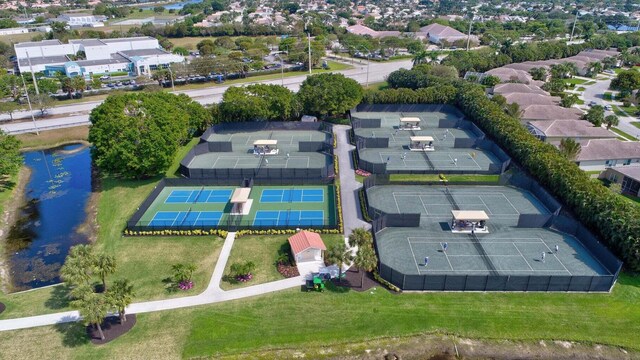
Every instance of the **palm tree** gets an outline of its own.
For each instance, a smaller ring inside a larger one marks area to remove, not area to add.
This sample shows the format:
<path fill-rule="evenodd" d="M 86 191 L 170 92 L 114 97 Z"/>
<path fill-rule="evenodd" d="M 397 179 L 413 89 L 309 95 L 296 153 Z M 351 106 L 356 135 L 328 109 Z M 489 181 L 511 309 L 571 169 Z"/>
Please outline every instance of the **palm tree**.
<path fill-rule="evenodd" d="M 588 64 L 589 72 L 590 72 L 592 77 L 594 77 L 603 70 L 603 67 L 601 63 L 597 61 L 596 62 L 592 62 Z"/>
<path fill-rule="evenodd" d="M 332 246 L 327 250 L 326 259 L 329 263 L 336 264 L 339 270 L 339 281 L 342 281 L 342 269 L 343 265 L 351 262 L 353 258 L 351 251 L 347 249 L 344 242 L 341 241 L 336 244 Z"/>
<path fill-rule="evenodd" d="M 438 63 L 438 59 L 439 55 L 438 52 L 433 51 L 428 53 L 429 63 Z"/>
<path fill-rule="evenodd" d="M 617 59 L 614 57 L 607 57 L 602 60 L 602 64 L 604 68 L 605 69 L 609 69 L 615 67 L 617 63 Z"/>
<path fill-rule="evenodd" d="M 562 155 L 569 160 L 574 161 L 581 152 L 581 144 L 570 138 L 566 138 L 561 140 L 559 147 L 559 149 Z"/>
<path fill-rule="evenodd" d="M 619 119 L 616 115 L 610 114 L 612 115 L 609 115 L 604 118 L 604 122 L 606 125 L 607 129 L 610 129 L 612 125 L 613 126 L 617 126 L 619 123 Z"/>
<path fill-rule="evenodd" d="M 133 286 L 129 283 L 127 279 L 121 279 L 115 281 L 107 294 L 110 305 L 111 305 L 117 309 L 121 323 L 126 321 L 126 316 L 125 311 L 126 307 L 132 303 L 133 298 L 135 294 L 133 290 Z"/>
<path fill-rule="evenodd" d="M 106 282 L 106 276 L 114 273 L 116 269 L 116 262 L 114 257 L 110 255 L 104 254 L 99 254 L 95 260 L 96 273 L 100 278 L 102 282 L 103 286 L 103 291 L 107 291 Z"/>
<path fill-rule="evenodd" d="M 176 264 L 172 266 L 172 268 L 176 282 L 181 283 L 186 282 L 190 282 L 193 274 L 196 269 L 196 264 L 185 264 L 179 263 L 181 264 Z"/>
<path fill-rule="evenodd" d="M 428 55 L 427 51 L 423 50 L 421 50 L 414 54 L 413 59 L 413 64 L 414 66 L 417 65 L 424 63 L 427 61 L 429 55 Z"/>
<path fill-rule="evenodd" d="M 75 287 L 89 284 L 90 281 L 95 271 L 95 256 L 92 248 L 88 245 L 78 245 L 71 248 L 63 266 L 61 267 L 60 272 L 62 279 L 70 285 Z"/>
<path fill-rule="evenodd" d="M 349 236 L 348 241 L 350 247 L 359 247 L 357 248 L 368 246 L 372 246 L 373 239 L 372 235 L 370 231 L 362 227 L 358 228 L 355 228 Z"/>
<path fill-rule="evenodd" d="M 89 292 L 86 296 L 74 301 L 73 305 L 77 307 L 86 325 L 91 325 L 97 328 L 101 339 L 104 341 L 105 337 L 101 327 L 101 324 L 106 316 L 108 311 L 109 305 L 106 300 L 104 295 Z"/>
<path fill-rule="evenodd" d="M 520 107 L 518 103 L 513 103 L 505 105 L 504 110 L 506 114 L 519 120 L 522 116 L 524 112 L 524 110 L 520 109 Z"/>
<path fill-rule="evenodd" d="M 358 247 L 358 251 L 354 260 L 354 263 L 361 272 L 361 286 L 363 286 L 364 276 L 365 272 L 369 272 L 374 270 L 377 265 L 377 258 L 373 249 L 372 246 L 365 246 Z"/>

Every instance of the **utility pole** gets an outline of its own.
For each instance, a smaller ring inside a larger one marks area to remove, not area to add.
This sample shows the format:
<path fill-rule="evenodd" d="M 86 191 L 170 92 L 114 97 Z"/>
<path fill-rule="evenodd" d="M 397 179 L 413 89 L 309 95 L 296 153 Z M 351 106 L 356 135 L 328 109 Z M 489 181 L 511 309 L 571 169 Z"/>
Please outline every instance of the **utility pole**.
<path fill-rule="evenodd" d="M 308 52 L 309 74 L 312 74 L 312 67 L 311 48 L 311 43 L 310 30 L 308 27 L 308 23 L 309 19 L 308 16 L 306 20 L 305 18 L 305 31 L 307 31 L 308 39 Z"/>
<path fill-rule="evenodd" d="M 27 57 L 28 62 L 30 71 L 31 73 L 32 79 L 34 86 L 36 94 L 37 95 L 39 95 L 39 90 L 35 76 L 32 66 L 29 54 L 27 50 L 25 50 Z"/>
<path fill-rule="evenodd" d="M 34 128 L 36 131 L 36 135 L 39 135 L 39 131 L 36 123 L 35 118 L 33 114 L 33 111 L 30 99 L 24 78 L 24 77 L 21 73 L 21 78 L 22 80 L 26 98 L 27 98 L 28 103 Z"/>
<path fill-rule="evenodd" d="M 472 26 L 474 18 L 474 14 L 471 14 L 471 18 L 469 27 L 468 34 L 467 45 L 466 50 L 469 51 L 470 43 L 470 38 Z"/>
<path fill-rule="evenodd" d="M 570 37 L 570 43 L 573 39 L 574 33 L 577 21 L 578 15 L 578 10 L 576 7 L 576 14 L 574 20 Z"/>

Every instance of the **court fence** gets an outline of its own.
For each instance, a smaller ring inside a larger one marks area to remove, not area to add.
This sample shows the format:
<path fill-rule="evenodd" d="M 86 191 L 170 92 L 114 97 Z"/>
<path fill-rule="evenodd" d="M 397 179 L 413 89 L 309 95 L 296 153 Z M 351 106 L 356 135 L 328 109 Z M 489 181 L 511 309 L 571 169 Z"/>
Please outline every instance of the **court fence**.
<path fill-rule="evenodd" d="M 247 178 L 240 181 L 230 178 L 206 179 L 165 178 L 158 183 L 129 220 L 126 226 L 128 233 L 171 231 L 192 231 L 196 230 L 207 231 L 214 229 L 219 229 L 232 231 L 253 229 L 262 230 L 279 230 L 303 228 L 312 228 L 318 230 L 338 230 L 340 226 L 339 209 L 340 204 L 339 191 L 333 181 L 327 181 L 321 178 L 283 179 L 274 183 L 273 179 Z M 315 219 L 316 225 L 313 220 L 309 225 L 292 224 L 271 225 L 267 223 L 263 226 L 254 224 L 254 220 L 243 220 L 241 216 L 230 215 L 216 226 L 206 225 L 187 225 L 173 226 L 169 224 L 163 225 L 152 225 L 148 222 L 144 222 L 140 220 L 163 190 L 167 187 L 188 187 L 221 186 L 247 187 L 258 186 L 268 186 L 270 185 L 289 186 L 328 185 L 332 186 L 333 204 L 333 214 L 323 219 L 320 225 L 320 219 Z"/>
<path fill-rule="evenodd" d="M 396 112 L 394 113 L 403 112 L 444 112 L 452 114 L 460 118 L 464 117 L 462 112 L 454 106 L 446 104 L 359 104 L 349 112 L 352 117 L 359 112 Z"/>
<path fill-rule="evenodd" d="M 624 264 L 587 229 L 578 221 L 561 213 L 561 204 L 535 181 L 524 174 L 519 173 L 510 176 L 502 175 L 499 183 L 512 185 L 530 191 L 550 210 L 552 214 L 520 214 L 517 227 L 546 227 L 572 235 L 600 262 L 611 275 L 576 276 L 552 275 L 501 275 L 498 270 L 486 275 L 448 274 L 439 275 L 435 274 L 421 275 L 405 274 L 384 263 L 380 256 L 375 242 L 379 260 L 379 273 L 382 278 L 405 291 L 496 291 L 581 292 L 609 292 L 615 283 Z M 372 232 L 375 239 L 378 232 L 387 227 L 419 227 L 420 214 L 388 214 L 372 208 L 369 204 L 368 210 L 372 219 Z M 390 184 L 425 185 L 424 182 L 389 181 L 389 176 L 372 175 L 364 180 L 364 196 L 367 197 L 367 190 L 373 186 Z M 487 183 L 449 182 L 449 185 L 487 185 Z M 431 185 L 444 185 L 438 182 L 432 182 Z"/>
<path fill-rule="evenodd" d="M 452 274 L 436 275 L 408 275 L 398 271 L 381 262 L 379 273 L 381 277 L 404 291 L 499 291 L 522 292 L 609 292 L 612 288 L 616 281 L 618 275 L 576 276 L 550 275 L 459 275 Z"/>
<path fill-rule="evenodd" d="M 289 130 L 296 130 L 319 131 L 330 133 L 332 133 L 333 124 L 325 122 L 308 122 L 292 121 L 288 122 L 276 121 L 257 121 L 255 122 L 243 122 L 223 123 L 215 125 L 207 129 L 200 138 L 201 143 L 207 142 L 210 136 L 217 133 L 232 132 L 249 132 L 266 131 Z"/>

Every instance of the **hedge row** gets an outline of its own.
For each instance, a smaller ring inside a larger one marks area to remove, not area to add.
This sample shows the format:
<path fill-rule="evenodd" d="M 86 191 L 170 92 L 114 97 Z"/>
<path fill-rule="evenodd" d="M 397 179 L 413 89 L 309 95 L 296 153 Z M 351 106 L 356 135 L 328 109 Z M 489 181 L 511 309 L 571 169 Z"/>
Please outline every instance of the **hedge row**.
<path fill-rule="evenodd" d="M 518 120 L 505 114 L 499 106 L 487 98 L 482 88 L 473 84 L 463 83 L 458 86 L 456 105 L 473 121 L 478 125 L 533 176 L 571 210 L 582 223 L 602 238 L 605 244 L 624 261 L 627 267 L 634 271 L 640 271 L 640 207 L 627 201 L 620 196 L 615 194 L 599 183 L 594 181 L 574 163 L 564 158 L 554 146 L 541 142 L 534 137 L 522 126 Z"/>
<path fill-rule="evenodd" d="M 362 102 L 369 104 L 395 104 L 399 103 L 408 104 L 451 104 L 455 102 L 457 93 L 456 87 L 449 85 L 443 85 L 413 90 L 404 88 L 379 90 L 366 90 Z"/>
<path fill-rule="evenodd" d="M 521 164 L 540 184 L 550 190 L 582 223 L 599 236 L 608 247 L 620 258 L 624 261 L 627 268 L 633 271 L 640 271 L 640 207 L 613 193 L 598 182 L 593 180 L 573 162 L 565 159 L 554 146 L 539 141 L 524 128 L 518 120 L 505 114 L 499 106 L 488 98 L 481 86 L 461 81 L 455 85 L 456 94 L 453 100 L 446 96 L 446 103 L 452 103 L 460 109 L 517 162 Z M 437 88 L 385 90 L 366 94 L 363 102 L 374 103 L 413 103 L 424 94 L 433 94 L 437 92 L 448 93 L 450 89 Z M 434 103 L 433 97 L 426 97 L 425 103 Z"/>

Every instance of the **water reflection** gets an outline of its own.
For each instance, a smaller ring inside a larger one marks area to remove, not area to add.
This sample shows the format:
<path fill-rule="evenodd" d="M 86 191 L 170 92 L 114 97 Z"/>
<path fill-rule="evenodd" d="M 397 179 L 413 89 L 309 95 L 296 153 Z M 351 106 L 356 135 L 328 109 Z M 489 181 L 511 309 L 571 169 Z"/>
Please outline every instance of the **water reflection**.
<path fill-rule="evenodd" d="M 86 236 L 77 233 L 77 228 L 85 221 L 86 215 L 85 209 L 91 190 L 91 162 L 89 149 L 79 144 L 73 144 L 54 149 L 35 151 L 25 153 L 25 164 L 31 168 L 32 173 L 25 190 L 26 204 L 20 210 L 19 219 L 10 231 L 5 248 L 8 257 L 14 290 L 21 290 L 49 285 L 59 282 L 58 272 L 71 246 L 88 241 Z"/>

